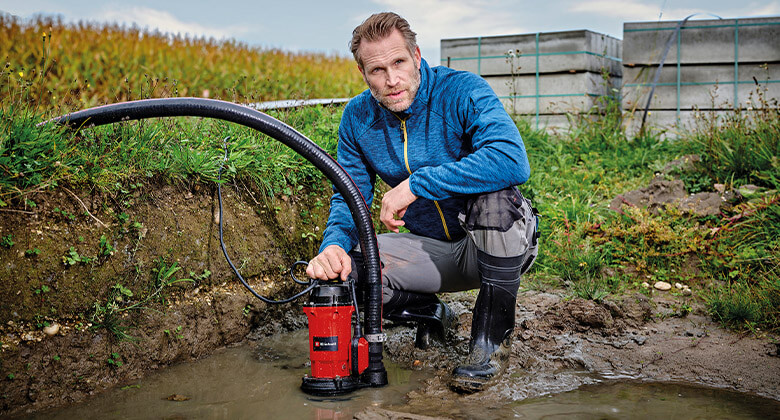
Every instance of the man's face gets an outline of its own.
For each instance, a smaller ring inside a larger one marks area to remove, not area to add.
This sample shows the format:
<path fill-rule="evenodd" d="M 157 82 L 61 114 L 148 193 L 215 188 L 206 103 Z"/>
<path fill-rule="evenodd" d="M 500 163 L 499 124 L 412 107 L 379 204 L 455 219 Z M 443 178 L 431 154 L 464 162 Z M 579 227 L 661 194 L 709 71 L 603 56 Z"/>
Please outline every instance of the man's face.
<path fill-rule="evenodd" d="M 359 47 L 359 52 L 363 62 L 362 75 L 370 90 L 373 97 L 388 109 L 394 112 L 404 111 L 409 108 L 414 100 L 420 84 L 420 71 L 421 55 L 418 47 L 413 54 L 409 51 L 401 33 L 395 29 L 389 36 L 383 39 L 371 42 L 362 42 Z"/>

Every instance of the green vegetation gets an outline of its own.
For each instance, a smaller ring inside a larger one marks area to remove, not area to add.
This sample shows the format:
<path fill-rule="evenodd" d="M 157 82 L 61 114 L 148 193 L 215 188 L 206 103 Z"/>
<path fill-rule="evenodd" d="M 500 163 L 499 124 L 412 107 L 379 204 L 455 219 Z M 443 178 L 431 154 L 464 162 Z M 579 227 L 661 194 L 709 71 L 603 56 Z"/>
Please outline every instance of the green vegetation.
<path fill-rule="evenodd" d="M 554 136 L 533 129 L 523 121 L 519 122 L 535 170 L 523 191 L 533 198 L 542 215 L 540 222 L 543 244 L 534 270 L 536 275 L 569 288 L 572 295 L 594 300 L 646 281 L 681 282 L 698 288 L 713 318 L 738 329 L 780 329 L 780 259 L 780 241 L 775 233 L 780 232 L 780 110 L 776 101 L 760 100 L 753 111 L 738 111 L 720 120 L 702 113 L 700 127 L 676 139 L 661 140 L 649 134 L 633 138 L 625 137 L 616 108 L 608 105 L 606 115 L 594 121 L 588 116 L 573 120 L 575 126 L 564 136 Z M 714 191 L 714 184 L 719 183 L 737 197 L 716 216 L 695 216 L 670 205 L 656 212 L 626 205 L 618 212 L 609 210 L 608 205 L 618 194 L 645 186 L 668 162 L 686 155 L 701 157 L 691 168 L 670 170 L 665 177 L 682 179 L 688 192 Z M 691 310 L 687 305 L 678 312 L 682 317 Z"/>
<path fill-rule="evenodd" d="M 214 185 L 222 167 L 221 180 L 260 205 L 275 197 L 309 197 L 314 206 L 292 215 L 306 220 L 296 239 L 315 247 L 322 228 L 310 214 L 325 207 L 330 191 L 322 174 L 288 147 L 252 130 L 219 121 L 184 118 L 121 123 L 74 132 L 40 122 L 64 112 L 121 100 L 209 93 L 212 97 L 240 102 L 301 97 L 351 96 L 363 86 L 349 59 L 255 50 L 235 43 L 177 39 L 120 27 L 68 26 L 44 18 L 26 25 L 6 16 L 0 18 L 0 52 L 10 60 L 0 74 L 0 207 L 26 212 L 43 206 L 31 200 L 36 192 L 70 188 L 99 193 L 104 201 L 98 215 L 114 222 L 117 231 L 103 234 L 88 258 L 71 246 L 61 259 L 71 270 L 108 260 L 122 235 L 130 235 L 137 250 L 145 228 L 128 210 L 145 191 L 169 182 L 193 190 Z M 601 118 L 585 115 L 571 116 L 572 130 L 558 136 L 532 129 L 527 121 L 517 120 L 532 163 L 532 177 L 522 189 L 541 212 L 542 247 L 529 282 L 567 288 L 569 295 L 600 301 L 612 294 L 641 289 L 642 282 L 679 282 L 691 286 L 715 319 L 738 329 L 780 330 L 780 194 L 780 106 L 764 97 L 759 85 L 751 108 L 720 118 L 702 113 L 699 127 L 674 139 L 662 140 L 651 132 L 629 138 L 622 128 L 619 105 L 606 100 Z M 103 327 L 122 338 L 128 338 L 121 313 L 168 301 L 166 290 L 177 282 L 203 282 L 212 274 L 189 272 L 190 279 L 175 278 L 181 267 L 159 256 L 153 263 L 149 284 L 139 285 L 120 278 L 109 279 L 107 296 L 94 302 L 90 317 L 94 327 Z M 671 205 L 655 210 L 626 206 L 615 212 L 607 207 L 615 196 L 647 185 L 655 175 L 682 180 L 689 193 L 712 192 L 717 183 L 734 198 L 715 216 L 694 216 Z M 312 107 L 272 113 L 335 156 L 340 107 Z M 88 215 L 88 211 L 53 209 L 54 217 L 67 224 Z M 699 157 L 688 167 L 663 170 L 669 162 L 691 154 Z M 685 300 L 674 313 L 684 317 L 692 308 Z M 136 274 L 151 272 L 141 261 L 132 262 Z M 0 239 L 2 247 L 12 248 L 14 236 L 7 234 Z M 225 163 L 223 146 L 228 146 L 229 159 Z M 282 211 L 278 201 L 271 210 Z M 120 50 L 132 54 L 119 58 Z"/>

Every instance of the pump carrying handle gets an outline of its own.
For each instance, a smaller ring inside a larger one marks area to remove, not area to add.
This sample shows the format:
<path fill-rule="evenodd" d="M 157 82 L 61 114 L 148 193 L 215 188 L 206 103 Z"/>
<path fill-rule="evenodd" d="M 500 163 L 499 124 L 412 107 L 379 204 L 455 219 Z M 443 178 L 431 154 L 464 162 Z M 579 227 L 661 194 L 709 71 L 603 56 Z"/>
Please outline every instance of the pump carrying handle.
<path fill-rule="evenodd" d="M 57 117 L 44 123 L 64 124 L 77 129 L 124 121 L 150 118 L 187 116 L 219 119 L 252 128 L 281 142 L 305 158 L 322 172 L 342 195 L 350 210 L 358 230 L 360 247 L 366 268 L 368 294 L 365 307 L 365 332 L 367 337 L 381 335 L 381 272 L 377 240 L 368 208 L 359 190 L 344 169 L 320 147 L 293 128 L 270 116 L 249 107 L 219 100 L 196 98 L 165 98 L 133 101 L 96 107 Z M 381 341 L 370 341 L 369 346 L 369 365 L 364 374 L 364 381 L 374 387 L 384 386 L 388 383 L 387 374 L 382 361 L 383 345 Z"/>

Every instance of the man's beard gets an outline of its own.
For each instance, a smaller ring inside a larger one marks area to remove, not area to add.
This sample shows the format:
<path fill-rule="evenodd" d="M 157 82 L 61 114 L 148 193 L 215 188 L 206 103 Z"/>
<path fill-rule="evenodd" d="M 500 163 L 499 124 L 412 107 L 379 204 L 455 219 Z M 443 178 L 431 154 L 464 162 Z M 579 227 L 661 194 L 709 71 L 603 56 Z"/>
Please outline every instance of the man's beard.
<path fill-rule="evenodd" d="M 374 87 L 369 84 L 369 88 L 372 96 L 382 105 L 389 110 L 395 112 L 401 112 L 407 110 L 411 105 L 413 103 L 420 86 L 421 78 L 420 71 L 416 69 L 413 73 L 407 93 L 409 94 L 409 104 L 405 106 L 402 105 L 398 102 L 394 102 L 387 97 L 380 94 Z M 403 106 L 403 108 L 399 107 Z"/>

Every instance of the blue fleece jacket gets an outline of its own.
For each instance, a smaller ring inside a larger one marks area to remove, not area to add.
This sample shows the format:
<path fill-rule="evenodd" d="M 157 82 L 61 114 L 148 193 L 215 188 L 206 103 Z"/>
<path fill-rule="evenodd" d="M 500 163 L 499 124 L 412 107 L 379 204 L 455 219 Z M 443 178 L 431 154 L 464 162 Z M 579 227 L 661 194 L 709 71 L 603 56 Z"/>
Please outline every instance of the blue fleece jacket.
<path fill-rule="evenodd" d="M 346 107 L 340 123 L 337 160 L 358 186 L 370 209 L 377 175 L 393 188 L 408 177 L 410 189 L 418 198 L 409 207 L 403 218 L 406 228 L 412 233 L 442 240 L 458 240 L 465 235 L 457 220 L 458 213 L 463 210 L 468 195 L 495 191 L 527 181 L 530 169 L 524 145 L 516 126 L 489 85 L 477 75 L 440 66 L 432 68 L 422 59 L 420 87 L 412 104 L 405 112 L 394 113 L 381 106 L 367 90 L 351 100 Z M 358 242 L 358 233 L 350 212 L 340 193 L 334 190 L 329 217 L 320 250 L 334 243 L 349 252 Z"/>

